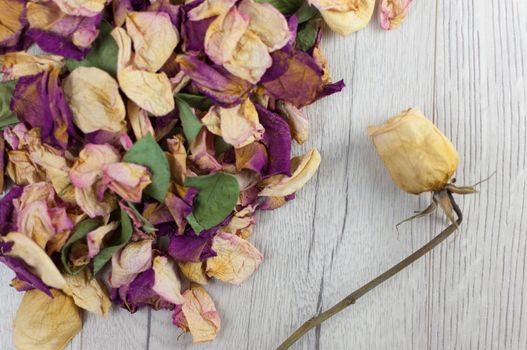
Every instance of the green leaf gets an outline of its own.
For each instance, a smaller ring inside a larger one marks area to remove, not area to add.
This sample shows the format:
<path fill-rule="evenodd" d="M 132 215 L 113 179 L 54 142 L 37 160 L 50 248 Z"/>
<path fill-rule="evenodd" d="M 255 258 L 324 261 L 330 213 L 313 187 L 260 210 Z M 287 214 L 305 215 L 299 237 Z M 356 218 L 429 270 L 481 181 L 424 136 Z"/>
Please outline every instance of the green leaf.
<path fill-rule="evenodd" d="M 86 237 L 88 233 L 94 230 L 102 224 L 100 220 L 94 219 L 87 219 L 78 223 L 74 228 L 72 234 L 61 250 L 61 261 L 64 268 L 67 273 L 72 275 L 77 274 L 85 268 L 83 267 L 75 270 L 71 269 L 68 263 L 69 254 L 74 243 Z"/>
<path fill-rule="evenodd" d="M 128 243 L 132 236 L 133 231 L 131 219 L 125 211 L 121 209 L 120 212 L 120 220 L 121 228 L 119 234 L 114 233 L 110 239 L 107 243 L 106 247 L 101 250 L 93 259 L 93 275 L 97 274 L 111 258 L 115 252 Z"/>
<path fill-rule="evenodd" d="M 90 67 L 97 67 L 107 72 L 115 77 L 117 70 L 117 62 L 118 48 L 117 44 L 110 34 L 113 29 L 112 25 L 104 20 L 100 27 L 100 33 L 99 35 L 92 45 L 92 48 L 87 56 L 83 60 L 79 61 L 71 59 L 66 59 L 66 67 L 70 72 L 81 66 Z"/>
<path fill-rule="evenodd" d="M 208 111 L 213 105 L 213 103 L 208 97 L 200 95 L 195 95 L 184 93 L 178 93 L 175 98 L 179 98 L 188 104 L 188 105 L 201 111 Z"/>
<path fill-rule="evenodd" d="M 298 24 L 300 24 L 304 23 L 318 15 L 318 10 L 314 7 L 309 5 L 307 1 L 303 3 L 303 4 L 295 13 L 296 17 L 297 15 Z"/>
<path fill-rule="evenodd" d="M 223 138 L 219 136 L 215 136 L 214 141 L 215 150 L 217 155 L 225 152 L 232 148 L 233 146 L 225 142 Z"/>
<path fill-rule="evenodd" d="M 208 229 L 220 223 L 229 215 L 236 205 L 240 191 L 238 182 L 234 176 L 222 172 L 214 174 L 194 177 L 188 177 L 185 181 L 185 186 L 195 188 L 200 190 L 194 201 L 194 208 L 192 213 L 185 218 L 197 234 L 206 229 Z"/>
<path fill-rule="evenodd" d="M 296 41 L 297 45 L 301 50 L 306 51 L 310 50 L 316 42 L 317 35 L 320 23 L 319 19 L 315 18 L 299 26 Z"/>
<path fill-rule="evenodd" d="M 298 10 L 304 1 L 305 0 L 256 0 L 257 3 L 269 3 L 272 5 L 282 13 L 285 14 L 291 14 Z"/>
<path fill-rule="evenodd" d="M 123 161 L 137 164 L 145 166 L 149 168 L 153 175 L 151 184 L 145 188 L 144 192 L 160 202 L 164 202 L 164 199 L 169 186 L 170 176 L 169 164 L 163 151 L 151 134 L 147 134 L 133 145 L 131 149 L 127 151 L 123 158 Z"/>
<path fill-rule="evenodd" d="M 202 127 L 203 126 L 201 122 L 192 111 L 188 103 L 181 98 L 176 94 L 176 103 L 179 111 L 179 115 L 182 123 L 183 131 L 187 140 L 190 145 L 197 136 Z"/>
<path fill-rule="evenodd" d="M 157 231 L 153 225 L 141 214 L 131 202 L 127 201 L 127 205 L 134 213 L 137 216 L 141 222 L 143 231 L 147 233 L 152 233 Z"/>
<path fill-rule="evenodd" d="M 18 123 L 18 119 L 15 114 L 11 111 L 10 107 L 10 103 L 13 91 L 16 85 L 16 81 L 14 80 L 8 81 L 0 82 L 0 130 L 7 126 Z"/>

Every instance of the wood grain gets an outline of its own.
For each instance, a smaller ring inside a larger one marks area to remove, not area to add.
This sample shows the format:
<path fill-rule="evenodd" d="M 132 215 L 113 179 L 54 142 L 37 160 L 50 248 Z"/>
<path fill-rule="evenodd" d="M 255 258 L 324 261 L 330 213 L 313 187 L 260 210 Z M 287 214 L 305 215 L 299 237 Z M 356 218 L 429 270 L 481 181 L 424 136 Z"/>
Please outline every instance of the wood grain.
<path fill-rule="evenodd" d="M 473 183 L 497 171 L 496 176 L 481 186 L 481 193 L 459 200 L 467 219 L 461 231 L 430 255 L 362 299 L 357 304 L 309 334 L 295 345 L 294 349 L 434 349 L 527 349 L 527 187 L 527 19 L 527 2 L 523 0 L 437 0 L 415 2 L 409 17 L 402 27 L 392 32 L 381 31 L 375 19 L 367 29 L 346 38 L 328 33 L 323 42 L 334 80 L 343 78 L 348 86 L 343 93 L 316 103 L 307 110 L 312 122 L 311 137 L 307 145 L 294 147 L 295 155 L 317 146 L 324 158 L 317 176 L 283 209 L 259 214 L 257 228 L 251 240 L 264 254 L 266 261 L 252 278 L 240 287 L 212 282 L 208 288 L 222 315 L 222 331 L 214 343 L 193 345 L 189 335 L 183 335 L 172 325 L 170 312 L 139 312 L 131 316 L 123 310 L 114 310 L 106 321 L 87 316 L 83 331 L 68 348 L 72 350 L 113 349 L 147 350 L 186 349 L 273 349 L 306 319 L 335 303 L 351 291 L 410 253 L 431 238 L 446 222 L 438 215 L 403 226 L 398 234 L 395 223 L 427 205 L 429 198 L 406 195 L 395 188 L 367 138 L 366 128 L 410 106 L 420 107 L 452 140 L 462 156 L 457 178 L 460 183 Z M 11 323 L 21 296 L 7 287 L 12 274 L 2 267 L 0 271 L 0 294 L 3 316 L 0 320 L 0 349 L 11 349 Z"/>

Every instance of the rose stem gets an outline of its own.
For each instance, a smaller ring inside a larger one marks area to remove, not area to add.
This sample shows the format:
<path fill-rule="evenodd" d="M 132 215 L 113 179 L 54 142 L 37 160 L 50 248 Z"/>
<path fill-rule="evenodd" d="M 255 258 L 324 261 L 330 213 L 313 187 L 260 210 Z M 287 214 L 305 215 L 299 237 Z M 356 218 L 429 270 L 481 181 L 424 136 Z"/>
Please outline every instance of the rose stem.
<path fill-rule="evenodd" d="M 463 219 L 461 211 L 449 193 L 453 208 L 459 218 L 446 228 L 430 241 L 412 254 L 388 270 L 353 292 L 329 309 L 314 317 L 308 320 L 283 342 L 276 350 L 286 350 L 302 337 L 306 333 L 349 306 L 356 303 L 357 300 L 382 283 L 395 275 L 425 255 L 437 246 L 457 230 Z"/>

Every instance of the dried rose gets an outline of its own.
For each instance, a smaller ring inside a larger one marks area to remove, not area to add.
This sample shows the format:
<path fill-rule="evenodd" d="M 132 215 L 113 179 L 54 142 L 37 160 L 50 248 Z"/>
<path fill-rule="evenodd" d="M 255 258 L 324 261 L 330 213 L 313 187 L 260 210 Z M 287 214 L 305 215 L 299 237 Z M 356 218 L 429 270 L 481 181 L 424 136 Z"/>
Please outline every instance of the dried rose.
<path fill-rule="evenodd" d="M 326 23 L 327 23 L 331 30 L 343 35 L 348 35 L 365 27 L 370 22 L 375 6 L 375 0 L 308 0 L 310 4 L 318 8 Z"/>
<path fill-rule="evenodd" d="M 457 152 L 452 144 L 430 120 L 424 117 L 423 113 L 415 108 L 411 108 L 390 119 L 382 125 L 370 127 L 368 131 L 379 154 L 396 185 L 404 191 L 414 194 L 431 191 L 439 191 L 446 186 L 457 168 L 459 157 Z"/>
<path fill-rule="evenodd" d="M 82 327 L 81 311 L 74 303 L 72 297 L 68 296 L 57 290 L 52 290 L 53 298 L 37 290 L 30 290 L 25 293 L 17 312 L 13 325 L 13 338 L 14 344 L 17 350 L 54 350 L 63 349 L 74 336 L 79 333 Z"/>

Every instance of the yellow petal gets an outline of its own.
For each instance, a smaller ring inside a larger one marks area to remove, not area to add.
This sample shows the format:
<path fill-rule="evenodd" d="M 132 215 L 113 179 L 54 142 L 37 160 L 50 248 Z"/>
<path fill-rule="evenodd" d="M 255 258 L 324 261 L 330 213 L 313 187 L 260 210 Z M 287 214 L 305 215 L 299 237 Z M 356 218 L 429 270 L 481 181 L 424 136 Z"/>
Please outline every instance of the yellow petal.
<path fill-rule="evenodd" d="M 74 118 L 74 122 L 84 133 L 88 133 L 100 130 L 115 132 L 121 131 L 125 125 L 125 107 L 120 95 L 117 82 L 107 73 L 99 68 L 91 67 L 79 67 L 72 72 L 64 81 L 64 91 Z"/>
<path fill-rule="evenodd" d="M 203 285 L 207 284 L 208 280 L 205 273 L 204 262 L 178 262 L 178 265 L 182 274 L 188 279 L 193 282 Z"/>
<path fill-rule="evenodd" d="M 135 53 L 134 62 L 137 67 L 151 72 L 155 72 L 159 70 L 171 55 L 178 43 L 179 37 L 177 30 L 173 26 L 168 14 L 161 12 L 128 12 L 126 20 L 126 25 L 127 31 L 133 42 Z"/>
<path fill-rule="evenodd" d="M 118 77 L 119 85 L 126 95 L 141 108 L 149 112 L 155 116 L 163 116 L 169 113 L 175 108 L 175 104 L 170 81 L 165 73 L 156 73 L 140 70 L 133 65 L 131 61 L 131 39 L 123 28 L 115 28 L 111 34 L 117 44 L 119 49 L 118 56 Z"/>
<path fill-rule="evenodd" d="M 332 30 L 343 35 L 348 35 L 359 30 L 364 28 L 370 21 L 375 7 L 375 0 L 310 0 L 310 3 L 319 9 L 322 16 L 330 28 Z"/>
<path fill-rule="evenodd" d="M 294 158 L 291 163 L 292 167 L 292 176 L 288 177 L 280 175 L 272 178 L 269 183 L 259 194 L 260 196 L 271 197 L 280 197 L 289 195 L 296 192 L 305 185 L 316 172 L 321 161 L 320 153 L 316 149 L 312 149 L 303 156 Z"/>
<path fill-rule="evenodd" d="M 101 316 L 106 317 L 111 306 L 111 302 L 106 292 L 97 279 L 90 276 L 88 270 L 84 269 L 80 274 L 74 275 L 65 274 L 64 277 L 71 290 L 71 296 L 73 297 L 75 304 L 83 309 Z"/>
<path fill-rule="evenodd" d="M 457 169 L 459 158 L 457 151 L 452 144 L 431 121 L 424 116 L 418 109 L 412 108 L 390 119 L 381 126 L 370 127 L 368 131 L 379 154 L 396 185 L 405 191 L 414 194 L 431 191 L 437 191 L 443 189 Z"/>
<path fill-rule="evenodd" d="M 132 101 L 128 99 L 127 104 L 128 119 L 133 131 L 136 138 L 138 140 L 145 136 L 149 133 L 155 138 L 155 132 L 151 122 L 146 111 L 140 108 Z"/>
<path fill-rule="evenodd" d="M 69 15 L 76 16 L 83 16 L 90 17 L 94 16 L 98 14 L 103 10 L 107 0 L 52 0 L 57 4 L 61 11 Z"/>
<path fill-rule="evenodd" d="M 239 285 L 253 274 L 263 260 L 262 254 L 249 242 L 237 236 L 223 232 L 219 232 L 213 239 L 212 249 L 218 254 L 214 257 L 207 259 L 206 271 L 208 276 L 216 278 L 222 281 L 234 284 Z"/>
<path fill-rule="evenodd" d="M 189 20 L 196 21 L 204 19 L 215 16 L 219 16 L 224 14 L 228 12 L 231 7 L 233 7 L 237 0 L 206 0 L 190 11 L 188 14 Z"/>
<path fill-rule="evenodd" d="M 133 242 L 128 244 L 112 256 L 112 269 L 110 279 L 110 285 L 114 288 L 118 288 L 133 281 L 138 274 L 150 268 L 152 263 L 152 241 L 148 240 L 141 240 L 143 241 Z"/>
<path fill-rule="evenodd" d="M 154 258 L 153 265 L 153 269 L 155 274 L 154 283 L 152 290 L 154 291 L 164 299 L 174 304 L 183 304 L 185 300 L 181 294 L 181 283 L 177 275 L 174 262 L 163 256 L 158 256 Z"/>
<path fill-rule="evenodd" d="M 34 55 L 21 51 L 19 52 L 9 52 L 0 56 L 0 63 L 2 66 L 3 78 L 6 80 L 11 80 L 26 76 L 34 75 L 47 70 L 56 69 L 61 69 L 64 64 L 63 58 L 61 56 L 53 55 Z"/>
<path fill-rule="evenodd" d="M 268 3 L 257 3 L 252 0 L 243 0 L 239 6 L 239 10 L 242 15 L 250 18 L 249 29 L 258 36 L 267 47 L 270 52 L 280 49 L 288 43 L 292 35 L 289 29 L 286 18 L 272 5 Z"/>
<path fill-rule="evenodd" d="M 182 311 L 187 323 L 193 339 L 194 344 L 213 340 L 221 327 L 221 323 L 220 318 L 213 301 L 203 287 L 195 285 L 192 285 L 184 294 L 185 301 L 182 307 Z"/>
<path fill-rule="evenodd" d="M 240 148 L 261 139 L 265 130 L 259 122 L 258 114 L 254 105 L 248 98 L 243 104 L 230 108 L 224 108 L 217 106 L 213 107 L 201 121 L 212 133 L 223 137 L 224 141 L 232 145 L 236 148 Z"/>
<path fill-rule="evenodd" d="M 75 305 L 72 298 L 57 290 L 52 290 L 53 298 L 50 297 L 38 290 L 30 290 L 25 293 L 17 312 L 13 325 L 13 339 L 16 350 L 59 350 L 64 349 L 71 339 L 81 330 L 82 326 L 81 311 Z"/>
<path fill-rule="evenodd" d="M 13 242 L 12 250 L 5 255 L 20 258 L 29 267 L 31 272 L 41 279 L 47 286 L 65 291 L 67 293 L 69 293 L 69 288 L 61 273 L 51 259 L 42 248 L 38 246 L 35 242 L 23 234 L 16 232 L 11 232 L 3 238 L 6 242 Z"/>

